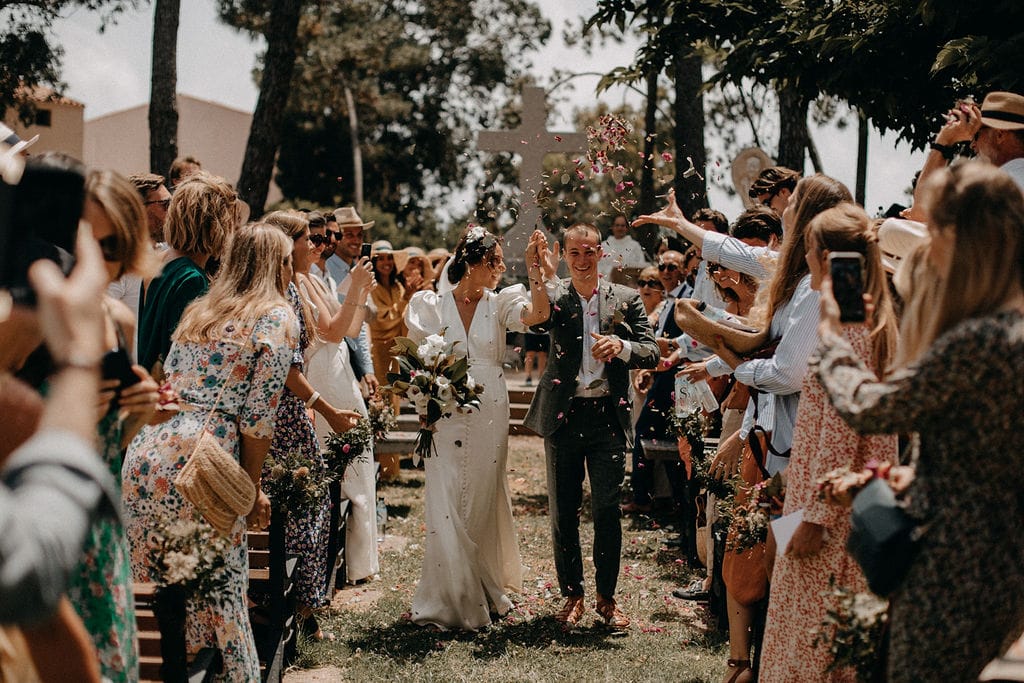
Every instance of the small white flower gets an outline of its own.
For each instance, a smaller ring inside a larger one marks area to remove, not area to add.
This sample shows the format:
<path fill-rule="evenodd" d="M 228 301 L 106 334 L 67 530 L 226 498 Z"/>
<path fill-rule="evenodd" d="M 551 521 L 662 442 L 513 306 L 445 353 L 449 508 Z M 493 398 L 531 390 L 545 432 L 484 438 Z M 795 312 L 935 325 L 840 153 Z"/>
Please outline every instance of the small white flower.
<path fill-rule="evenodd" d="M 470 391 L 476 390 L 477 384 L 474 379 L 471 375 L 467 373 L 465 381 L 466 388 Z"/>
<path fill-rule="evenodd" d="M 445 378 L 438 378 L 438 398 L 445 406 L 447 409 L 449 403 L 451 402 L 454 396 L 454 392 L 449 382 L 446 379 L 444 385 L 440 385 L 440 380 Z"/>
<path fill-rule="evenodd" d="M 166 577 L 167 584 L 185 583 L 184 582 L 196 579 L 195 571 L 199 563 L 199 559 L 193 555 L 173 551 L 166 554 L 164 562 L 167 568 Z"/>
<path fill-rule="evenodd" d="M 408 387 L 406 394 L 409 400 L 414 402 L 423 393 L 419 386 L 412 384 Z"/>

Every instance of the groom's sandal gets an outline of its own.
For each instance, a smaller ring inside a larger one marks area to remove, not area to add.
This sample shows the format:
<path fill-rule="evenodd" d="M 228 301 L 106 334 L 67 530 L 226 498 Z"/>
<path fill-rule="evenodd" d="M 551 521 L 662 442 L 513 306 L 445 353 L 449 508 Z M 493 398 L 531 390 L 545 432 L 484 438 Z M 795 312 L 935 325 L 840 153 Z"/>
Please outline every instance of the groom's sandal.
<path fill-rule="evenodd" d="M 575 627 L 583 616 L 585 609 L 585 605 L 583 596 L 568 596 L 561 610 L 555 614 L 554 619 L 568 628 Z"/>
<path fill-rule="evenodd" d="M 604 621 L 605 626 L 616 631 L 623 631 L 628 629 L 630 625 L 630 618 L 618 608 L 614 599 L 609 599 L 599 598 L 596 605 L 596 611 Z"/>

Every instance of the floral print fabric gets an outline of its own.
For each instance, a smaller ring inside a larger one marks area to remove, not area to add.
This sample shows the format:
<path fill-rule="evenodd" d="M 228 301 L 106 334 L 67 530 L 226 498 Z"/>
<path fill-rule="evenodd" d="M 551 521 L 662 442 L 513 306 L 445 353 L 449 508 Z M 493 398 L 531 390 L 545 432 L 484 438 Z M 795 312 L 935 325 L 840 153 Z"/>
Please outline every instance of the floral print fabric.
<path fill-rule="evenodd" d="M 205 343 L 174 343 L 165 364 L 168 379 L 180 396 L 183 411 L 163 424 L 144 427 L 131 444 L 124 463 L 122 497 L 131 551 L 132 571 L 136 581 L 155 581 L 159 576 L 149 560 L 147 532 L 167 516 L 191 520 L 196 510 L 173 486 L 173 481 L 186 462 L 209 414 L 210 418 L 207 429 L 227 452 L 239 457 L 241 435 L 268 440 L 273 433 L 278 405 L 292 358 L 298 333 L 292 309 L 282 306 L 272 309 L 257 320 L 251 330 L 241 328 L 235 323 L 226 323 L 222 339 Z M 230 534 L 231 547 L 225 571 L 229 574 L 229 589 L 204 601 L 191 599 L 187 605 L 186 638 L 190 653 L 205 647 L 218 647 L 224 656 L 223 681 L 259 681 L 259 664 L 249 619 L 246 595 L 248 568 L 244 518 L 239 517 Z M 218 408 L 209 413 L 226 382 Z"/>

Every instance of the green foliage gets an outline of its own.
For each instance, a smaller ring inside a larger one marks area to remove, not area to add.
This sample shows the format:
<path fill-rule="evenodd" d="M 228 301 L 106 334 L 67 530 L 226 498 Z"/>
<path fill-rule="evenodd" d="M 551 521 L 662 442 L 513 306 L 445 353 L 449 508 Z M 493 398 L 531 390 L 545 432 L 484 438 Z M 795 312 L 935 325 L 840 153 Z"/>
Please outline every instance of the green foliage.
<path fill-rule="evenodd" d="M 60 79 L 62 48 L 54 43 L 50 26 L 59 18 L 75 8 L 103 12 L 104 25 L 126 8 L 136 6 L 135 0 L 52 0 L 16 1 L 0 4 L 0 113 L 14 107 L 25 124 L 31 123 L 34 107 L 29 95 L 38 89 L 61 92 L 66 86 Z"/>
<path fill-rule="evenodd" d="M 508 97 L 505 87 L 529 66 L 525 56 L 547 40 L 551 29 L 536 6 L 527 0 L 348 0 L 336 3 L 308 5 L 300 29 L 302 45 L 285 121 L 276 179 L 285 195 L 332 206 L 353 202 L 355 170 L 353 164 L 351 119 L 356 118 L 366 200 L 392 216 L 404 232 L 403 244 L 412 236 L 428 234 L 437 218 L 423 207 L 442 205 L 465 180 L 469 167 L 463 156 L 473 148 L 473 132 L 493 124 L 501 103 Z M 257 32 L 267 16 L 265 0 L 221 1 L 222 16 L 232 25 Z M 354 117 L 345 94 L 347 88 L 354 104 Z"/>

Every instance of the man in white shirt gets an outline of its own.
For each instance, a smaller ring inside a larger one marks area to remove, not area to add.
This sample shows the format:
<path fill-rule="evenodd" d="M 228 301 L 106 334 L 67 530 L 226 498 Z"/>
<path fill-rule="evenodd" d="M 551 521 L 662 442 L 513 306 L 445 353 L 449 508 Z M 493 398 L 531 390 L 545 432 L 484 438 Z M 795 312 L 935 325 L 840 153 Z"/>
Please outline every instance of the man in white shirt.
<path fill-rule="evenodd" d="M 601 244 L 602 252 L 602 258 L 598 265 L 598 271 L 602 278 L 608 278 L 614 269 L 634 267 L 642 268 L 648 265 L 647 257 L 640 244 L 629 235 L 629 222 L 624 214 L 616 214 L 613 219 L 611 230 L 612 234 Z"/>

